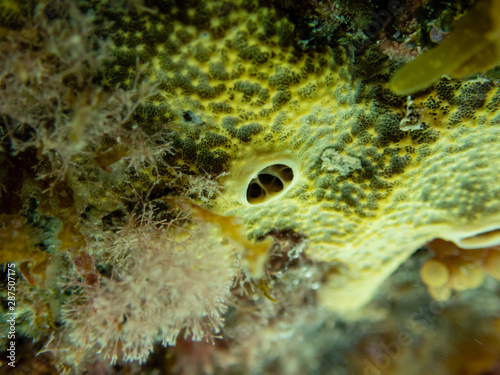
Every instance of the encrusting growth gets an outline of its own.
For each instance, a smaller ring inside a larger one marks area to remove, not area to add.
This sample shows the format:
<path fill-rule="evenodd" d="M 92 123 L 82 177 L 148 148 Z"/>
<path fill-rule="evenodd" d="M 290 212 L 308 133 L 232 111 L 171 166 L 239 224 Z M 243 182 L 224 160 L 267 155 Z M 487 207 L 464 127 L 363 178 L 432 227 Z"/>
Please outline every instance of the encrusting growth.
<path fill-rule="evenodd" d="M 436 256 L 417 268 L 433 299 L 444 301 L 454 292 L 479 287 L 486 273 L 499 279 L 500 209 L 500 85 L 494 74 L 466 77 L 469 73 L 480 73 L 498 63 L 498 0 L 479 2 L 465 14 L 442 44 L 398 70 L 397 54 L 387 53 L 390 27 L 384 27 L 379 42 L 357 51 L 329 35 L 330 46 L 306 33 L 316 26 L 287 11 L 287 2 L 259 0 L 171 0 L 58 2 L 57 14 L 39 21 L 52 2 L 29 2 L 30 24 L 9 24 L 2 7 L 25 9 L 7 0 L 0 2 L 0 163 L 0 204 L 5 213 L 0 218 L 0 260 L 19 266 L 19 331 L 34 341 L 26 352 L 49 356 L 59 372 L 82 373 L 158 361 L 149 354 L 162 351 L 166 370 L 175 360 L 186 361 L 189 344 L 207 351 L 200 361 L 225 351 L 226 364 L 240 356 L 257 373 L 265 373 L 260 356 L 274 366 L 266 349 L 290 338 L 336 326 L 335 319 L 349 319 L 372 299 L 386 279 L 419 248 L 434 250 Z M 340 2 L 331 2 L 330 30 L 345 27 L 342 21 Z M 18 32 L 23 28 L 38 32 L 29 42 Z M 301 340 L 294 343 L 303 357 L 310 354 Z M 297 373 L 294 361 L 284 365 L 284 373 Z M 220 345 L 192 344 L 221 337 Z M 478 14 L 486 16 L 483 23 L 471 22 Z M 368 2 L 374 10 L 381 2 Z M 435 68 L 434 59 L 444 63 Z"/>
<path fill-rule="evenodd" d="M 418 127 L 401 126 L 403 118 L 408 115 L 408 98 L 393 94 L 386 80 L 394 66 L 376 54 L 362 57 L 359 63 L 380 74 L 364 74 L 362 69 L 345 63 L 345 53 L 339 49 L 305 48 L 298 40 L 294 25 L 272 7 L 253 1 L 234 2 L 229 6 L 221 1 L 180 3 L 162 12 L 113 13 L 109 16 L 115 21 L 110 32 L 113 57 L 102 74 L 105 85 L 129 87 L 139 67 L 143 67 L 150 82 L 158 85 L 160 93 L 142 103 L 139 112 L 145 121 L 174 122 L 177 132 L 171 136 L 176 153 L 167 157 L 169 164 L 188 174 L 230 172 L 219 179 L 223 190 L 209 203 L 214 213 L 242 218 L 247 227 L 246 235 L 253 240 L 261 239 L 274 230 L 295 232 L 309 239 L 305 254 L 316 261 L 333 262 L 339 265 L 339 272 L 332 274 L 320 292 L 320 301 L 331 308 L 344 310 L 357 307 L 370 299 L 377 286 L 417 248 L 436 237 L 460 241 L 500 224 L 499 189 L 493 177 L 497 175 L 500 162 L 498 115 L 500 92 L 496 83 L 487 79 L 478 79 L 462 83 L 448 80 L 439 81 L 434 88 L 411 97 L 411 112 L 418 114 Z M 261 198 L 265 189 L 252 180 L 271 165 L 285 165 L 293 172 L 293 179 L 285 190 L 275 178 L 277 195 L 273 199 Z M 462 173 L 465 166 L 474 173 Z"/>

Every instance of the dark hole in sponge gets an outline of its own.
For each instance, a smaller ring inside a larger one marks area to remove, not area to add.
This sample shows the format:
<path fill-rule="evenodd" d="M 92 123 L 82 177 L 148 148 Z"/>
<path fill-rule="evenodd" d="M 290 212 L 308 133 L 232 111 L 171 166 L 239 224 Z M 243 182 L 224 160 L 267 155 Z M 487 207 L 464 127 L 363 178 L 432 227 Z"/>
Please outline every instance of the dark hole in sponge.
<path fill-rule="evenodd" d="M 259 174 L 258 177 L 259 181 L 263 184 L 266 185 L 270 185 L 273 181 L 274 178 L 275 180 L 275 176 L 273 176 L 269 174 Z"/>
<path fill-rule="evenodd" d="M 289 166 L 281 164 L 273 164 L 261 170 L 257 175 L 249 184 L 247 190 L 247 201 L 251 204 L 258 204 L 263 203 L 272 198 L 280 194 L 285 188 L 289 186 L 294 177 L 293 171 Z"/>
<path fill-rule="evenodd" d="M 249 200 L 259 198 L 263 193 L 263 191 L 259 184 L 255 183 L 252 183 L 249 187 L 247 191 L 247 196 Z"/>
<path fill-rule="evenodd" d="M 199 125 L 203 124 L 203 120 L 193 112 L 191 111 L 184 111 L 183 113 L 183 117 L 185 121 L 195 123 L 193 124 Z"/>
<path fill-rule="evenodd" d="M 272 182 L 272 190 L 275 192 L 279 192 L 279 191 L 283 190 L 284 186 L 282 181 L 278 178 L 275 178 Z"/>

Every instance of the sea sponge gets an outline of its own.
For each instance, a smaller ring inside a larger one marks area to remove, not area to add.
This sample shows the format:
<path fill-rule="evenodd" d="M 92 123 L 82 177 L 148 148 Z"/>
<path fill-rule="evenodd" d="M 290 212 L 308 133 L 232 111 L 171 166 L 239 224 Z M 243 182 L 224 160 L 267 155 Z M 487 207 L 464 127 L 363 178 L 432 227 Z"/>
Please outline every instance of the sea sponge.
<path fill-rule="evenodd" d="M 110 31 L 113 58 L 102 73 L 102 84 L 130 88 L 142 71 L 150 82 L 158 85 L 160 93 L 140 105 L 137 115 L 146 131 L 172 125 L 171 140 L 175 153 L 165 156 L 168 164 L 187 174 L 221 175 L 222 193 L 212 199 L 211 208 L 217 214 L 239 217 L 245 222 L 247 237 L 256 241 L 277 230 L 295 232 L 307 240 L 306 255 L 316 262 L 331 262 L 333 269 L 319 294 L 322 303 L 334 309 L 355 308 L 369 300 L 380 283 L 419 247 L 436 237 L 457 241 L 500 226 L 500 188 L 496 182 L 500 169 L 499 87 L 486 78 L 468 82 L 442 81 L 434 89 L 412 99 L 412 108 L 420 117 L 420 129 L 402 131 L 401 122 L 406 114 L 407 98 L 394 95 L 389 89 L 387 64 L 378 56 L 367 55 L 358 66 L 347 65 L 342 50 L 303 48 L 290 21 L 270 6 L 254 0 L 228 1 L 145 2 L 149 11 L 105 12 L 114 25 Z M 290 170 L 293 177 L 272 199 L 250 202 L 248 193 L 260 172 L 273 165 L 281 165 Z"/>
<path fill-rule="evenodd" d="M 422 55 L 396 72 L 391 79 L 390 86 L 393 91 L 400 95 L 408 95 L 426 88 L 445 74 L 455 78 L 462 78 L 472 74 L 481 73 L 493 68 L 500 63 L 500 0 L 487 0 L 478 2 L 476 6 L 458 21 L 452 32 L 442 44 L 430 51 Z"/>

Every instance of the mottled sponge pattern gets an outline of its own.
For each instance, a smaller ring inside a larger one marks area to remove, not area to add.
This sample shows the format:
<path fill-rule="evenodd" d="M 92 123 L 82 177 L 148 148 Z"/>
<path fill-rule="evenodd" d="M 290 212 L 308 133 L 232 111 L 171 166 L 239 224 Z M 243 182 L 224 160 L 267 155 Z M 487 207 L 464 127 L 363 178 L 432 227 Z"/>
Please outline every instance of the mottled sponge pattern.
<path fill-rule="evenodd" d="M 325 304 L 338 309 L 353 308 L 368 300 L 377 286 L 418 247 L 437 236 L 455 241 L 500 226 L 500 146 L 499 113 L 500 91 L 496 83 L 481 78 L 464 83 L 442 80 L 434 88 L 414 97 L 395 96 L 388 87 L 390 64 L 374 54 L 366 57 L 356 67 L 344 63 L 342 51 L 304 48 L 291 22 L 266 2 L 250 1 L 188 1 L 146 3 L 145 11 L 107 15 L 114 20 L 111 32 L 114 57 L 101 77 L 105 86 L 133 87 L 139 70 L 160 88 L 160 94 L 142 104 L 137 113 L 144 123 L 175 127 L 173 141 L 177 151 L 168 161 L 187 174 L 230 172 L 220 180 L 225 188 L 223 195 L 214 200 L 212 208 L 219 213 L 240 216 L 247 225 L 249 238 L 259 239 L 271 231 L 292 230 L 307 238 L 306 254 L 314 260 L 331 262 L 336 266 L 320 295 Z M 292 183 L 279 194 L 258 204 L 250 204 L 247 199 L 248 184 L 265 168 L 275 164 L 290 166 L 293 172 Z M 411 130 L 402 131 L 401 120 L 410 118 L 415 123 Z"/>

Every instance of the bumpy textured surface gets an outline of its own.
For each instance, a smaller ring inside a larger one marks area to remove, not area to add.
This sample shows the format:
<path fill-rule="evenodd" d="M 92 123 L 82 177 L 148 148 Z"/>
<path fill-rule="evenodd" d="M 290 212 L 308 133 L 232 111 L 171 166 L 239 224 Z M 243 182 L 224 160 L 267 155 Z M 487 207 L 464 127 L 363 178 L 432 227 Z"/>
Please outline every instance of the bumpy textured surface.
<path fill-rule="evenodd" d="M 423 95 L 407 98 L 392 94 L 387 85 L 391 65 L 376 56 L 368 56 L 355 68 L 345 63 L 341 51 L 303 49 L 291 23 L 270 6 L 256 1 L 179 1 L 158 3 L 142 13 L 123 16 L 111 12 L 107 17 L 115 20 L 111 33 L 114 57 L 103 74 L 103 83 L 108 86 L 133 87 L 139 67 L 150 81 L 159 85 L 161 93 L 140 107 L 140 115 L 154 123 L 176 123 L 174 145 L 177 151 L 169 160 L 186 173 L 230 173 L 221 179 L 226 191 L 211 204 L 216 213 L 240 216 L 248 227 L 247 234 L 255 240 L 272 230 L 292 230 L 307 238 L 306 254 L 315 261 L 335 262 L 330 278 L 320 292 L 323 303 L 338 309 L 354 307 L 366 301 L 381 282 L 418 247 L 436 237 L 455 241 L 500 227 L 500 146 L 499 88 L 493 81 L 479 79 L 462 83 L 443 80 Z M 247 201 L 247 188 L 260 171 L 274 163 L 292 168 L 294 178 L 282 193 L 255 205 Z M 409 118 L 417 125 L 407 132 L 399 129 Z"/>

